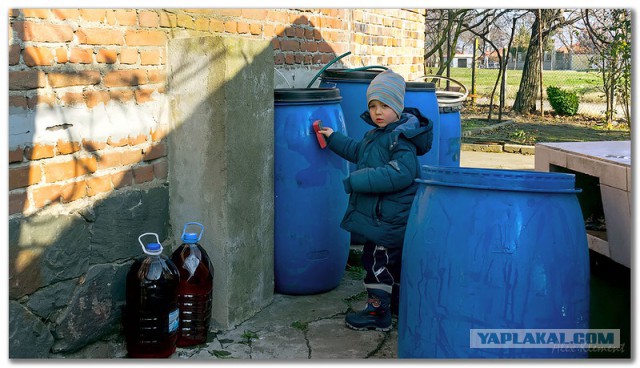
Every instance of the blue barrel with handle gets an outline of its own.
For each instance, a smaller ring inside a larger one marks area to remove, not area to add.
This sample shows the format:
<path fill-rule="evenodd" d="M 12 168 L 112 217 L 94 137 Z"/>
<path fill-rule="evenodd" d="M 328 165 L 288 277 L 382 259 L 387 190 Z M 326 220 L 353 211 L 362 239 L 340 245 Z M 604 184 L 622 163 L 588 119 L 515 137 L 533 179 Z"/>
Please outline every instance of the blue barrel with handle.
<path fill-rule="evenodd" d="M 406 82 L 406 86 L 404 106 L 417 108 L 423 116 L 430 120 L 433 124 L 433 138 L 431 150 L 418 158 L 421 165 L 439 165 L 439 147 L 440 125 L 440 115 L 438 107 L 438 102 L 436 94 L 436 87 L 434 83 L 418 82 Z"/>
<path fill-rule="evenodd" d="M 461 116 L 460 112 L 462 108 L 462 102 L 446 104 L 449 97 L 440 95 L 438 98 L 440 122 L 439 141 L 438 149 L 439 149 L 438 166 L 447 166 L 460 167 L 461 138 L 462 129 L 461 126 Z"/>
<path fill-rule="evenodd" d="M 322 88 L 303 88 L 299 89 L 274 89 L 275 158 L 275 223 L 274 266 L 275 290 L 280 293 L 304 295 L 325 292 L 338 286 L 344 273 L 349 252 L 350 234 L 339 226 L 348 204 L 348 196 L 345 192 L 342 181 L 348 174 L 347 161 L 327 149 L 321 149 L 312 126 L 316 120 L 321 120 L 324 126 L 346 134 L 344 118 L 340 104 L 341 98 L 339 90 Z"/>
<path fill-rule="evenodd" d="M 589 329 L 589 254 L 583 218 L 576 194 L 574 175 L 570 174 L 507 170 L 422 166 L 422 178 L 410 212 L 404 244 L 398 331 L 398 357 L 403 358 L 553 358 L 587 358 L 586 349 L 533 346 L 536 341 L 508 346 L 509 338 L 513 341 L 512 333 L 520 331 L 519 341 L 523 343 L 527 332 L 536 330 Z M 555 343 L 548 333 L 545 342 Z"/>

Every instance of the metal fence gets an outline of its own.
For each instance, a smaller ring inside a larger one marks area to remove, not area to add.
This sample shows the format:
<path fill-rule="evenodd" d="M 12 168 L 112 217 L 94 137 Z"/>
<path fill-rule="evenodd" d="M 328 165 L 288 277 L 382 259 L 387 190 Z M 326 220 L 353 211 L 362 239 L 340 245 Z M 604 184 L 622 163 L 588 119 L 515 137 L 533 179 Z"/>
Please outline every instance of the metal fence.
<path fill-rule="evenodd" d="M 576 93 L 580 100 L 578 114 L 604 118 L 606 109 L 606 102 L 599 71 L 586 69 L 580 70 L 560 69 L 552 70 L 544 69 L 543 74 L 543 84 L 544 110 L 551 112 L 552 108 L 547 100 L 546 91 L 547 86 L 553 86 Z M 488 104 L 498 75 L 498 69 L 489 64 L 475 70 L 475 104 Z M 505 105 L 508 110 L 512 107 L 519 88 L 522 71 L 520 65 L 511 64 L 506 73 L 507 79 L 505 90 Z M 456 80 L 465 85 L 470 92 L 472 88 L 472 68 L 451 68 L 450 74 L 452 79 Z M 499 105 L 500 87 L 498 84 L 493 101 L 494 105 Z M 617 115 L 622 117 L 622 110 L 618 110 Z M 540 102 L 538 98 L 537 109 L 540 110 Z"/>

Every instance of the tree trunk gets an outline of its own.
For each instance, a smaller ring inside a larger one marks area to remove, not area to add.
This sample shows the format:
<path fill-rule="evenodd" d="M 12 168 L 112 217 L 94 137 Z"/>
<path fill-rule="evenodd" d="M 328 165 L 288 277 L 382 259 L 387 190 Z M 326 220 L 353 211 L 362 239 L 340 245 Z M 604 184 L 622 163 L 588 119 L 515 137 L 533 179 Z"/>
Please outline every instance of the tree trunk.
<path fill-rule="evenodd" d="M 543 9 L 541 12 L 542 19 L 539 19 L 535 11 L 536 17 L 532 27 L 532 33 L 523 68 L 521 81 L 512 110 L 519 113 L 532 113 L 536 111 L 536 101 L 540 84 L 539 66 L 542 56 L 539 45 L 538 29 L 542 29 L 543 33 L 542 41 L 544 45 L 548 36 L 545 31 L 548 27 L 550 21 L 556 17 L 557 9 Z M 542 21 L 541 28 L 537 25 Z"/>

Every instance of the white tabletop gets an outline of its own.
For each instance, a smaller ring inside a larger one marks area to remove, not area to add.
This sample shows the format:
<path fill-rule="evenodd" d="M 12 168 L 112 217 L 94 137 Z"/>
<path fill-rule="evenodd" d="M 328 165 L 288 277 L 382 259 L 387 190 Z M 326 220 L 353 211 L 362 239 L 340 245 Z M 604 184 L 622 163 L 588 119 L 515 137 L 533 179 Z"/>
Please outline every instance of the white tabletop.
<path fill-rule="evenodd" d="M 548 147 L 557 149 L 571 153 L 575 153 L 586 156 L 593 157 L 626 166 L 631 166 L 631 141 L 598 141 L 596 142 L 572 142 L 550 143 L 537 143 L 539 144 Z"/>

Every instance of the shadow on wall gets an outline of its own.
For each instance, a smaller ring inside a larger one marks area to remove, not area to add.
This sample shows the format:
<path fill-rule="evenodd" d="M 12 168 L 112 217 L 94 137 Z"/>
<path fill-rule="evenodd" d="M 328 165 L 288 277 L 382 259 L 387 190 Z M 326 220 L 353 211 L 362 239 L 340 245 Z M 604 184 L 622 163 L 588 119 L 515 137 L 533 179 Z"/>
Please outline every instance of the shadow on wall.
<path fill-rule="evenodd" d="M 10 207 L 18 202 L 28 212 L 9 214 L 9 358 L 62 358 L 110 335 L 120 333 L 126 274 L 135 258 L 142 254 L 137 238 L 144 232 L 157 232 L 168 254 L 179 245 L 180 232 L 185 221 L 201 221 L 205 226 L 203 242 L 215 265 L 213 324 L 224 327 L 252 316 L 271 300 L 273 287 L 273 59 L 288 58 L 294 51 L 273 51 L 269 44 L 285 41 L 310 42 L 289 31 L 310 23 L 302 17 L 271 40 L 261 41 L 229 37 L 208 37 L 169 41 L 169 48 L 182 48 L 186 53 L 168 53 L 167 94 L 154 93 L 135 102 L 122 96 L 140 91 L 151 80 L 148 73 L 122 73 L 117 64 L 107 64 L 93 71 L 60 64 L 37 72 L 38 80 L 20 88 L 27 94 L 25 106 L 9 108 L 10 151 L 25 145 L 25 157 L 10 164 L 9 171 L 22 170 L 16 180 L 10 175 Z M 94 89 L 79 96 L 67 96 L 62 84 L 56 89 L 55 78 L 62 74 L 75 83 L 90 81 Z M 35 92 L 46 84 L 44 77 L 54 89 L 57 102 L 47 106 Z M 48 154 L 40 154 L 42 139 L 59 142 Z M 88 101 L 94 93 L 103 101 L 85 108 L 69 103 Z M 313 25 L 308 26 L 313 41 L 326 50 L 326 41 L 315 38 Z M 10 71 L 10 87 L 21 83 Z M 166 136 L 157 132 L 167 127 Z"/>

